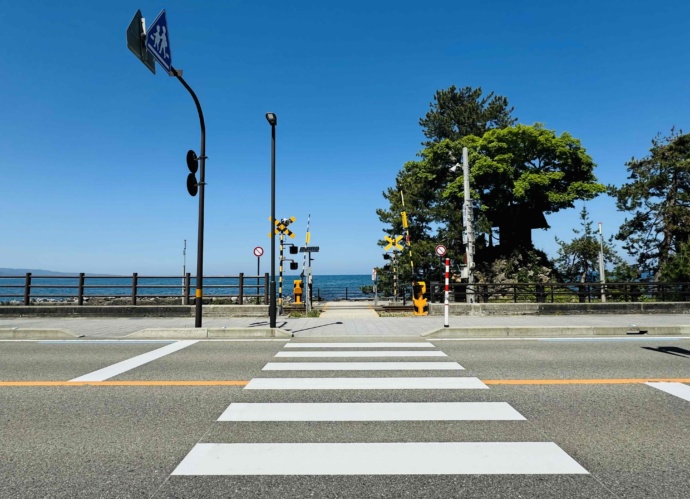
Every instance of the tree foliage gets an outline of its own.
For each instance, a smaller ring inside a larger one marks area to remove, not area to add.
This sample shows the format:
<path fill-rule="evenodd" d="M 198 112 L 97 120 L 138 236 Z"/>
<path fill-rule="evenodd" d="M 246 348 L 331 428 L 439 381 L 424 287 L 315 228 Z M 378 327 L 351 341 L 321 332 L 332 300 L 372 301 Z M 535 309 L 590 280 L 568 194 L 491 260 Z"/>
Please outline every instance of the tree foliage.
<path fill-rule="evenodd" d="M 574 282 L 601 281 L 599 270 L 599 256 L 602 244 L 596 232 L 592 230 L 592 223 L 587 210 L 583 205 L 580 215 L 581 229 L 572 229 L 576 236 L 569 242 L 562 241 L 558 237 L 554 238 L 559 246 L 556 266 L 558 271 L 566 282 Z M 613 246 L 613 235 L 608 242 L 603 242 L 604 261 L 617 266 L 621 261 Z"/>
<path fill-rule="evenodd" d="M 649 155 L 641 159 L 632 158 L 626 165 L 629 174 L 628 181 L 620 187 L 608 186 L 610 194 L 615 197 L 618 210 L 630 213 L 616 235 L 616 239 L 623 241 L 623 248 L 636 259 L 638 267 L 644 272 L 652 275 L 658 281 L 665 267 L 671 263 L 675 255 L 682 255 L 682 248 L 690 239 L 690 134 L 683 134 L 672 129 L 670 135 L 662 138 L 659 134 L 653 140 Z"/>
<path fill-rule="evenodd" d="M 437 92 L 430 111 L 420 122 L 429 141 L 419 155 L 419 160 L 406 162 L 396 176 L 395 185 L 382 193 L 390 207 L 376 210 L 379 218 L 387 227 L 389 235 L 403 234 L 401 190 L 404 194 L 412 246 L 411 253 L 418 276 L 409 275 L 410 279 L 431 275 L 441 275 L 441 263 L 434 253 L 436 244 L 445 244 L 454 267 L 464 260 L 463 229 L 462 216 L 464 199 L 462 171 L 451 172 L 449 168 L 461 158 L 463 147 L 468 147 L 478 253 L 477 257 L 481 260 L 481 254 L 490 255 L 495 234 L 491 227 L 499 227 L 501 250 L 504 254 L 525 253 L 531 250 L 531 228 L 547 226 L 543 214 L 573 207 L 575 201 L 591 199 L 606 189 L 597 183 L 593 171 L 595 165 L 579 141 L 566 132 L 559 136 L 540 125 L 516 125 L 506 98 L 490 94 L 483 98 L 481 89 L 451 87 Z M 410 269 L 410 252 L 407 247 L 401 256 L 401 269 Z"/>
<path fill-rule="evenodd" d="M 467 87 L 460 89 L 452 86 L 447 89 L 437 91 L 426 115 L 419 122 L 426 137 L 431 140 L 423 144 L 427 146 L 445 139 L 455 141 L 469 135 L 481 137 L 489 129 L 509 127 L 516 123 L 517 119 L 512 117 L 513 107 L 509 107 L 507 97 L 497 96 L 492 92 L 482 98 L 482 89 Z"/>

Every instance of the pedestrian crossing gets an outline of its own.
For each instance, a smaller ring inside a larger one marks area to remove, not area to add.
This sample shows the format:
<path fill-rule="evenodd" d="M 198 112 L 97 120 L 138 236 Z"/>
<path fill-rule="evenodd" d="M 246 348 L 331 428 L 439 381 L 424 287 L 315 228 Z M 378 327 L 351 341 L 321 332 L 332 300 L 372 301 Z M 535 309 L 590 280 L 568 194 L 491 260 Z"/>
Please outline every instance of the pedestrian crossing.
<path fill-rule="evenodd" d="M 490 388 L 479 379 L 465 374 L 461 364 L 440 359 L 448 356 L 430 342 L 365 343 L 310 343 L 288 342 L 262 370 L 265 375 L 253 378 L 245 387 L 247 402 L 232 402 L 221 415 L 216 424 L 308 423 L 351 424 L 362 422 L 373 424 L 401 424 L 395 422 L 443 422 L 447 424 L 519 424 L 527 419 L 507 402 L 467 401 L 468 394 L 484 392 Z M 588 474 L 587 470 L 553 442 L 479 441 L 371 441 L 371 433 L 357 441 L 356 433 L 349 442 L 204 442 L 196 444 L 173 471 L 172 475 L 184 476 L 321 475 L 405 475 Z M 337 394 L 343 390 L 347 393 L 384 393 L 387 401 L 341 402 Z M 294 402 L 265 401 L 266 397 L 256 398 L 262 390 L 273 390 L 277 399 L 279 394 L 290 394 Z M 371 361 L 355 359 L 397 357 L 421 358 L 407 361 Z M 431 401 L 433 392 L 446 394 L 452 401 Z M 430 371 L 426 376 L 410 376 L 408 371 Z M 318 360 L 329 357 L 345 359 L 336 363 Z M 405 401 L 403 394 L 415 393 L 415 401 Z M 373 373 L 356 377 L 352 371 Z M 429 357 L 439 357 L 436 361 L 423 360 Z M 445 371 L 443 377 L 431 371 Z"/>

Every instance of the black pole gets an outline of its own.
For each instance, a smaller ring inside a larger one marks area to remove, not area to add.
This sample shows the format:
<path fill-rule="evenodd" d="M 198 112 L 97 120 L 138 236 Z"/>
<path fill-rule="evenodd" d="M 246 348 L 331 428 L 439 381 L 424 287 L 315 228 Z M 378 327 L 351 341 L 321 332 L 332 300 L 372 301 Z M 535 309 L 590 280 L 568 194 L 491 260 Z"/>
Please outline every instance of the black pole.
<path fill-rule="evenodd" d="M 277 124 L 277 116 L 269 112 L 266 116 L 271 126 L 271 216 L 270 223 L 271 245 L 271 273 L 270 290 L 269 325 L 272 329 L 276 327 L 276 293 L 275 270 L 275 128 Z"/>
<path fill-rule="evenodd" d="M 203 260 L 204 219 L 205 167 L 205 158 L 206 160 L 205 145 L 206 140 L 205 131 L 205 123 L 203 113 L 198 99 L 195 93 L 182 77 L 180 73 L 171 67 L 171 71 L 192 96 L 198 112 L 201 132 L 201 140 L 199 160 L 200 160 L 199 197 L 198 235 L 197 256 L 197 270 L 195 300 L 195 327 L 202 327 L 202 322 Z"/>

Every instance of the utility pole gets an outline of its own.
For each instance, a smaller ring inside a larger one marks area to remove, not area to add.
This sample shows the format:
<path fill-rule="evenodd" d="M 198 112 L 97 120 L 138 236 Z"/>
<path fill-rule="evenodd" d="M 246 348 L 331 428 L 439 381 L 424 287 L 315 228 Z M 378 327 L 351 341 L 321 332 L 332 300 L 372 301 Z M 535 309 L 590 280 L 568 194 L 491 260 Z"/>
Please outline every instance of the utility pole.
<path fill-rule="evenodd" d="M 605 282 L 605 268 L 604 264 L 603 243 L 603 235 L 602 224 L 600 221 L 598 225 L 599 230 L 600 240 L 599 265 L 600 276 L 601 288 L 601 299 L 602 303 L 606 303 Z"/>
<path fill-rule="evenodd" d="M 463 206 L 466 244 L 467 266 L 467 271 L 468 285 L 466 289 L 466 299 L 467 303 L 474 303 L 474 288 L 472 285 L 474 282 L 473 268 L 474 270 L 474 249 L 475 237 L 473 225 L 473 214 L 470 190 L 469 174 L 468 153 L 467 147 L 463 147 L 463 168 L 464 190 L 464 204 Z"/>

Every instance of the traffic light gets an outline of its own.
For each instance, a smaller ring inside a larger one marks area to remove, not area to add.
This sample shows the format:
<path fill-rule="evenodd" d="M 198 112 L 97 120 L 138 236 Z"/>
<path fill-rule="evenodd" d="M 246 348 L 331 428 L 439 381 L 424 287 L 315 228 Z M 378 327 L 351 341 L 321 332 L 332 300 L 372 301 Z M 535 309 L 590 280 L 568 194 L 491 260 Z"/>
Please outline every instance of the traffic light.
<path fill-rule="evenodd" d="M 414 316 L 423 316 L 428 315 L 428 308 L 427 299 L 423 297 L 426 292 L 426 283 L 422 281 L 418 281 L 413 284 L 413 296 Z"/>
<path fill-rule="evenodd" d="M 188 175 L 186 184 L 188 192 L 192 197 L 196 196 L 198 189 L 198 182 L 195 175 L 198 170 L 199 166 L 199 159 L 196 154 L 194 150 L 189 150 L 186 157 L 186 161 L 188 168 L 191 173 Z"/>

